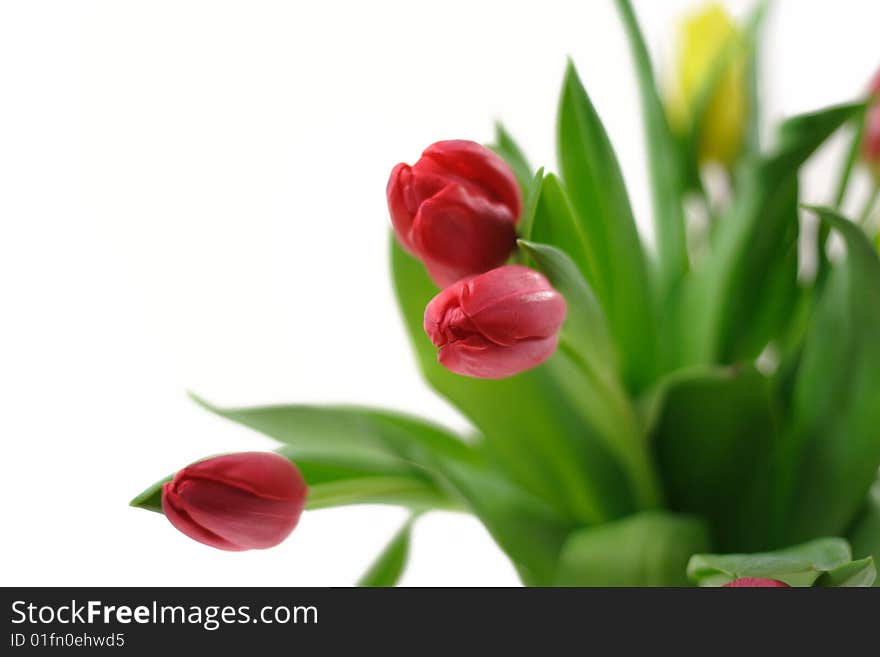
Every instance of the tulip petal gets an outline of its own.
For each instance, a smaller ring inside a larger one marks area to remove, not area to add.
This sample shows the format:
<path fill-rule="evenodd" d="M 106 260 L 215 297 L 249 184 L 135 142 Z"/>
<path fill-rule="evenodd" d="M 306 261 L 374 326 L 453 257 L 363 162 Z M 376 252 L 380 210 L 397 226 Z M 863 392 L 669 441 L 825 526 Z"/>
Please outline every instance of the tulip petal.
<path fill-rule="evenodd" d="M 275 546 L 286 538 L 296 526 L 305 500 L 282 500 L 259 497 L 219 482 L 196 479 L 188 479 L 179 486 L 176 492 L 193 522 L 241 549 L 263 549 Z"/>
<path fill-rule="evenodd" d="M 501 346 L 490 342 L 480 336 L 473 336 L 469 339 L 452 342 L 441 348 L 438 355 L 439 362 L 447 369 L 461 375 L 484 379 L 497 379 L 511 376 L 540 365 L 553 355 L 558 345 L 558 336 L 554 335 L 550 337 L 524 340 L 509 346 Z"/>
<path fill-rule="evenodd" d="M 504 263 L 515 246 L 516 226 L 522 211 L 521 192 L 514 173 L 500 157 L 487 148 L 474 142 L 448 141 L 431 145 L 415 165 L 398 164 L 392 171 L 386 190 L 387 201 L 395 234 L 403 247 L 423 261 L 431 277 L 441 288 L 469 276 L 482 273 Z"/>
<path fill-rule="evenodd" d="M 411 169 L 408 165 L 400 163 L 392 171 L 386 189 L 386 196 L 393 227 L 401 243 L 408 251 L 412 252 L 412 248 L 410 236 L 414 214 L 406 200 L 407 193 L 411 179 Z"/>
<path fill-rule="evenodd" d="M 168 482 L 163 486 L 162 505 L 162 511 L 171 524 L 182 533 L 192 539 L 215 548 L 230 551 L 241 551 L 245 548 L 237 546 L 224 538 L 213 533 L 196 523 L 183 509 L 180 501 L 172 489 L 172 483 Z"/>
<path fill-rule="evenodd" d="M 556 334 L 559 330 L 566 312 L 566 304 L 561 295 L 551 289 L 507 298 L 469 318 L 482 334 L 499 345 L 508 345 L 518 341 L 534 338 L 543 338 Z"/>
<path fill-rule="evenodd" d="M 519 340 L 548 337 L 558 332 L 566 315 L 566 301 L 539 272 L 522 266 L 509 266 L 494 270 L 469 280 L 464 287 L 460 296 L 462 309 L 479 332 L 490 340 L 501 345 L 510 345 Z"/>
<path fill-rule="evenodd" d="M 505 206 L 473 193 L 464 185 L 450 184 L 422 203 L 414 219 L 411 233 L 412 245 L 421 256 L 432 278 L 443 288 L 469 275 L 480 273 L 504 263 L 515 246 L 516 235 L 513 216 Z"/>
<path fill-rule="evenodd" d="M 465 140 L 448 140 L 434 143 L 424 151 L 418 166 L 427 171 L 435 171 L 470 185 L 476 185 L 487 191 L 495 200 L 505 205 L 516 222 L 522 215 L 522 198 L 520 188 L 511 170 L 501 157 L 478 143 Z"/>
<path fill-rule="evenodd" d="M 174 479 L 193 478 L 221 483 L 225 486 L 238 488 L 245 492 L 266 499 L 289 501 L 300 499 L 304 496 L 306 489 L 305 483 L 295 466 L 287 459 L 275 453 L 269 452 L 245 452 L 218 456 L 197 462 L 183 469 Z"/>

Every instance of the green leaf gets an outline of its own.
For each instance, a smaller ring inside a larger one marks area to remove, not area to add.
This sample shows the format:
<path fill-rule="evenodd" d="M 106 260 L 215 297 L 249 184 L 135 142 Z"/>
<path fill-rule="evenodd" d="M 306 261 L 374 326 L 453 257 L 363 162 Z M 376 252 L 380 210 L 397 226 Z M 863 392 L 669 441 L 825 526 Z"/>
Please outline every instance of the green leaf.
<path fill-rule="evenodd" d="M 671 289 L 689 269 L 684 216 L 682 201 L 685 189 L 678 144 L 670 128 L 657 86 L 649 52 L 631 4 L 628 0 L 617 0 L 617 6 L 626 30 L 634 60 L 642 103 L 642 108 L 650 171 L 655 230 L 660 269 L 660 298 L 664 300 Z"/>
<path fill-rule="evenodd" d="M 403 573 L 409 556 L 412 528 L 415 518 L 411 517 L 396 534 L 358 582 L 359 587 L 391 587 L 396 585 Z"/>
<path fill-rule="evenodd" d="M 612 334 L 622 360 L 623 380 L 630 389 L 639 390 L 652 380 L 655 372 L 657 343 L 654 333 L 654 304 L 652 284 L 619 164 L 607 134 L 575 70 L 573 63 L 568 63 L 559 106 L 557 139 L 561 173 L 584 238 L 590 242 L 588 251 L 595 259 L 595 276 L 591 283 L 608 319 Z"/>
<path fill-rule="evenodd" d="M 320 455 L 310 456 L 286 445 L 277 451 L 296 464 L 309 486 L 306 508 L 312 510 L 358 504 L 382 504 L 402 506 L 415 511 L 437 509 L 461 510 L 462 506 L 452 494 L 446 489 L 442 478 L 435 473 L 429 474 L 404 462 L 389 464 L 368 464 L 357 458 L 347 460 Z"/>
<path fill-rule="evenodd" d="M 600 526 L 577 531 L 568 539 L 561 554 L 557 584 L 567 586 L 686 586 L 688 582 L 685 574 L 688 561 L 693 554 L 707 549 L 710 544 L 707 530 L 699 518 L 657 511 L 648 511 Z"/>
<path fill-rule="evenodd" d="M 845 532 L 859 510 L 880 466 L 880 303 L 880 259 L 861 229 L 829 208 L 811 208 L 821 219 L 842 235 L 847 248 L 846 260 L 833 269 L 820 296 L 806 340 L 793 391 L 792 410 L 793 421 L 780 454 L 780 468 L 777 508 L 781 541 L 797 541 L 814 535 Z"/>
<path fill-rule="evenodd" d="M 525 199 L 532 179 L 534 170 L 529 163 L 522 150 L 500 121 L 495 123 L 495 142 L 490 145 L 491 149 L 504 159 L 513 172 L 520 186 Z"/>
<path fill-rule="evenodd" d="M 529 240 L 553 246 L 565 251 L 574 263 L 578 272 L 592 289 L 607 287 L 601 277 L 602 273 L 598 266 L 597 256 L 592 250 L 595 246 L 585 233 L 585 227 L 579 219 L 560 180 L 554 174 L 546 174 L 543 179 Z"/>
<path fill-rule="evenodd" d="M 243 425 L 289 445 L 302 453 L 368 458 L 384 463 L 404 460 L 423 466 L 434 461 L 434 454 L 456 459 L 472 460 L 476 458 L 474 450 L 455 435 L 436 424 L 399 413 L 354 407 L 338 406 L 278 405 L 247 408 L 220 408 L 192 395 L 196 402 L 213 413 Z"/>
<path fill-rule="evenodd" d="M 845 540 L 838 538 L 822 538 L 796 546 L 771 552 L 748 554 L 697 554 L 692 557 L 687 569 L 688 577 L 702 586 L 719 586 L 741 577 L 753 577 L 775 579 L 783 581 L 792 586 L 810 586 L 823 574 L 849 563 L 851 559 L 850 547 Z"/>
<path fill-rule="evenodd" d="M 779 439 L 769 380 L 752 367 L 739 369 L 712 369 L 674 375 L 663 384 L 652 439 L 657 463 L 663 478 L 670 507 L 677 511 L 700 515 L 709 521 L 717 547 L 725 551 L 747 549 L 756 542 L 752 535 L 756 521 L 752 505 L 756 484 L 766 477 L 766 465 Z M 758 535 L 758 545 L 764 537 Z"/>
<path fill-rule="evenodd" d="M 871 556 L 875 564 L 880 560 L 880 479 L 873 484 L 863 508 L 850 531 L 848 536 L 855 558 Z M 880 586 L 880 578 L 875 582 L 875 586 Z"/>
<path fill-rule="evenodd" d="M 851 132 L 843 167 L 840 172 L 838 181 L 835 187 L 836 191 L 834 196 L 833 207 L 839 211 L 843 205 L 849 187 L 853 172 L 861 154 L 864 136 L 865 124 L 864 109 L 849 120 L 849 125 Z M 818 261 L 817 281 L 822 282 L 827 276 L 830 265 L 826 244 L 831 230 L 829 225 L 825 223 L 820 223 L 816 242 Z"/>
<path fill-rule="evenodd" d="M 832 587 L 872 587 L 876 579 L 876 569 L 872 557 L 867 558 L 845 564 L 821 575 L 816 583 L 817 586 Z"/>
<path fill-rule="evenodd" d="M 563 356 L 557 353 L 548 363 L 513 377 L 497 380 L 485 380 L 461 376 L 444 369 L 437 361 L 437 352 L 423 331 L 424 309 L 437 290 L 427 277 L 422 266 L 393 240 L 391 248 L 394 283 L 403 317 L 422 372 L 430 385 L 464 414 L 486 438 L 487 449 L 508 477 L 529 492 L 558 510 L 564 516 L 583 524 L 594 524 L 630 511 L 625 481 L 611 455 L 590 436 L 585 434 L 580 412 L 568 400 L 553 369 L 565 365 Z"/>
<path fill-rule="evenodd" d="M 172 480 L 171 475 L 148 487 L 141 493 L 131 500 L 130 506 L 159 513 L 163 513 L 161 499 L 163 485 Z"/>
<path fill-rule="evenodd" d="M 635 410 L 618 377 L 614 353 L 602 311 L 591 290 L 568 255 L 552 246 L 519 240 L 520 247 L 534 262 L 566 300 L 568 305 L 567 317 L 560 336 L 560 351 L 570 359 L 575 367 L 560 373 L 559 378 L 583 416 L 585 423 L 615 456 L 628 475 L 639 508 L 650 508 L 658 505 L 661 496 L 658 482 Z"/>
<path fill-rule="evenodd" d="M 835 188 L 836 190 L 833 204 L 834 208 L 839 210 L 843 204 L 852 174 L 861 152 L 865 128 L 864 113 L 864 109 L 851 118 L 850 123 L 852 133 L 849 140 L 843 167 L 840 172 L 840 176 Z"/>
<path fill-rule="evenodd" d="M 544 170 L 542 166 L 536 173 L 526 188 L 524 200 L 524 211 L 523 216 L 519 225 L 519 233 L 525 239 L 531 239 L 535 218 L 540 200 L 541 192 L 543 186 Z"/>
<path fill-rule="evenodd" d="M 735 202 L 729 214 L 719 224 L 712 255 L 703 271 L 694 272 L 687 280 L 675 333 L 686 348 L 679 366 L 732 361 L 755 355 L 756 347 L 770 339 L 776 328 L 768 324 L 764 334 L 744 339 L 740 333 L 756 330 L 751 324 L 756 302 L 774 303 L 778 301 L 767 288 L 792 290 L 792 269 L 787 257 L 780 258 L 780 253 L 789 254 L 796 232 L 793 204 L 797 197 L 797 171 L 824 141 L 859 109 L 861 105 L 844 105 L 788 119 L 782 126 L 778 145 L 773 153 L 748 168 Z M 749 354 L 743 349 L 743 344 L 749 345 Z M 778 282 L 778 276 L 782 276 L 784 285 Z"/>

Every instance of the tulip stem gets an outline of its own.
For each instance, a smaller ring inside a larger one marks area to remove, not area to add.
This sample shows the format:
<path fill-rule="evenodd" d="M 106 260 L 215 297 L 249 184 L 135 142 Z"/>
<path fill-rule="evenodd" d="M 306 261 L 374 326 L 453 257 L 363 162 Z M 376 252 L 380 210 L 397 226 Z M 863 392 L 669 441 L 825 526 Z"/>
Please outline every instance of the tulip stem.
<path fill-rule="evenodd" d="M 872 191 L 869 194 L 866 200 L 863 210 L 860 215 L 857 223 L 864 228 L 868 229 L 868 224 L 871 218 L 874 209 L 880 195 L 880 184 L 874 184 Z"/>
<path fill-rule="evenodd" d="M 847 152 L 844 166 L 841 171 L 836 190 L 833 207 L 839 211 L 843 204 L 849 186 L 856 161 L 857 161 L 862 142 L 864 130 L 864 126 L 863 113 L 860 112 L 853 120 L 855 127 Z"/>
<path fill-rule="evenodd" d="M 847 194 L 855 165 L 858 159 L 864 133 L 864 112 L 859 112 L 852 120 L 854 127 L 852 137 L 846 152 L 846 158 L 838 180 L 834 197 L 833 206 L 837 211 L 841 210 Z M 822 221 L 818 228 L 817 242 L 818 260 L 819 264 L 816 279 L 820 286 L 827 275 L 830 265 L 826 245 L 831 232 L 829 226 Z"/>

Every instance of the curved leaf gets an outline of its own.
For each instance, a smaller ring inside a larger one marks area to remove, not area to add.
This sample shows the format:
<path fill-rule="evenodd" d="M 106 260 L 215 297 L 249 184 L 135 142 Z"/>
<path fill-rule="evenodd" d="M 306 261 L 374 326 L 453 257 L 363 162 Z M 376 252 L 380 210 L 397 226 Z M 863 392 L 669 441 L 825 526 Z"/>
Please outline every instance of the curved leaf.
<path fill-rule="evenodd" d="M 750 554 L 702 554 L 694 555 L 687 567 L 688 576 L 701 586 L 720 586 L 735 579 L 746 577 L 768 578 L 783 581 L 792 586 L 810 586 L 823 574 L 849 563 L 852 559 L 849 544 L 841 538 L 823 538 L 792 547 L 770 552 Z"/>
<path fill-rule="evenodd" d="M 404 571 L 409 555 L 412 529 L 415 518 L 410 518 L 392 539 L 358 582 L 359 587 L 391 587 L 397 584 Z"/>
<path fill-rule="evenodd" d="M 540 201 L 541 193 L 543 185 L 544 171 L 543 167 L 538 169 L 535 175 L 529 183 L 525 191 L 523 216 L 519 225 L 519 234 L 526 239 L 531 239 L 536 215 Z"/>
<path fill-rule="evenodd" d="M 592 290 L 606 287 L 602 272 L 598 265 L 598 258 L 594 251 L 595 244 L 585 233 L 586 226 L 580 221 L 560 180 L 554 174 L 546 174 L 543 179 L 539 198 L 535 209 L 533 226 L 526 240 L 553 246 L 565 252 L 572 260 L 577 270 Z M 608 345 L 609 354 L 614 349 Z"/>
<path fill-rule="evenodd" d="M 347 458 L 355 456 L 378 459 L 382 462 L 403 460 L 422 466 L 434 462 L 434 454 L 457 459 L 474 460 L 476 456 L 473 448 L 453 434 L 440 426 L 421 419 L 395 412 L 344 406 L 280 405 L 245 408 L 219 408 L 192 394 L 193 399 L 207 410 L 285 443 L 303 453 L 335 454 Z"/>
<path fill-rule="evenodd" d="M 489 147 L 504 159 L 513 172 L 525 197 L 533 176 L 534 172 L 522 150 L 501 122 L 497 121 L 495 125 L 495 141 Z"/>
<path fill-rule="evenodd" d="M 833 587 L 870 587 L 874 585 L 877 574 L 874 562 L 871 556 L 867 558 L 845 564 L 823 574 L 817 579 L 816 586 Z"/>
<path fill-rule="evenodd" d="M 623 379 L 630 389 L 639 390 L 651 381 L 655 372 L 656 347 L 653 290 L 642 246 L 633 216 L 622 173 L 611 143 L 573 65 L 570 61 L 566 73 L 559 105 L 557 137 L 560 169 L 578 220 L 583 226 L 582 234 L 591 244 L 590 251 L 595 258 L 596 273 L 594 290 L 604 309 L 622 360 Z"/>

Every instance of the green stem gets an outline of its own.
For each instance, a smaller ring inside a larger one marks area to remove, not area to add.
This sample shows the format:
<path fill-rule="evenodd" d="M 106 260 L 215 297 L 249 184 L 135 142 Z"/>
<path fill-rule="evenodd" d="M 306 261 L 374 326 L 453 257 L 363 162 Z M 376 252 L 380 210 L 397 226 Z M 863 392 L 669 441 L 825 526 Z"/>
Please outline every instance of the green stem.
<path fill-rule="evenodd" d="M 859 216 L 857 223 L 864 228 L 867 228 L 873 210 L 880 196 L 880 184 L 875 183 L 871 192 L 866 200 L 863 210 Z"/>
<path fill-rule="evenodd" d="M 833 207 L 840 212 L 847 193 L 855 165 L 858 159 L 864 132 L 864 112 L 859 112 L 853 119 L 855 128 L 848 148 L 845 162 L 840 174 L 834 197 Z M 830 265 L 827 253 L 826 246 L 830 233 L 830 228 L 827 223 L 821 222 L 818 229 L 817 242 L 818 261 L 817 280 L 820 284 L 826 278 Z"/>
<path fill-rule="evenodd" d="M 862 112 L 855 118 L 856 126 L 849 146 L 847 150 L 847 156 L 837 184 L 833 207 L 839 211 L 841 208 L 847 192 L 855 164 L 858 158 L 864 132 L 864 124 Z"/>

